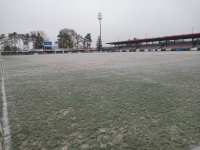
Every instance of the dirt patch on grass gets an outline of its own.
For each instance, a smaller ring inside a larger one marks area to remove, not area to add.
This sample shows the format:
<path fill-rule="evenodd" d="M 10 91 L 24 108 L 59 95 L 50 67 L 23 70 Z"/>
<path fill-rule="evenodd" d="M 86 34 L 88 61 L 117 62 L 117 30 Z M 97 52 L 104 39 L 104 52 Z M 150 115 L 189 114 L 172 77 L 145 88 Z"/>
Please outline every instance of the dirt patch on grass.
<path fill-rule="evenodd" d="M 65 117 L 66 116 L 70 113 L 74 111 L 75 110 L 71 107 L 64 109 L 62 109 L 55 114 L 56 116 L 57 114 L 59 118 Z"/>
<path fill-rule="evenodd" d="M 102 133 L 106 133 L 108 131 L 104 128 L 100 129 L 99 130 L 100 135 Z"/>
<path fill-rule="evenodd" d="M 86 149 L 90 147 L 89 144 L 83 144 L 82 146 L 81 144 L 81 149 Z"/>
<path fill-rule="evenodd" d="M 60 149 L 62 150 L 67 150 L 68 148 L 69 147 L 65 146 Z"/>
<path fill-rule="evenodd" d="M 107 147 L 108 145 L 112 145 L 110 146 L 117 144 L 118 144 L 123 141 L 123 137 L 125 136 L 125 133 L 123 128 L 118 129 L 112 128 L 108 129 L 104 128 L 100 129 L 99 129 L 98 133 L 99 131 L 100 134 L 98 138 L 98 140 L 100 143 L 100 147 L 103 148 Z"/>

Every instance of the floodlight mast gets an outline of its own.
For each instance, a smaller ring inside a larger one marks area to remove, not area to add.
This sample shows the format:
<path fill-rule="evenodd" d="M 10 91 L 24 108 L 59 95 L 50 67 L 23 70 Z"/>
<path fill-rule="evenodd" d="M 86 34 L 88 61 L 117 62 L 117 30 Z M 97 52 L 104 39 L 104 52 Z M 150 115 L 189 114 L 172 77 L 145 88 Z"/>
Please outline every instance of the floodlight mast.
<path fill-rule="evenodd" d="M 97 16 L 100 24 L 100 39 L 99 43 L 100 41 L 99 46 L 99 50 L 102 51 L 101 40 L 101 26 L 102 14 L 100 13 L 99 12 Z"/>

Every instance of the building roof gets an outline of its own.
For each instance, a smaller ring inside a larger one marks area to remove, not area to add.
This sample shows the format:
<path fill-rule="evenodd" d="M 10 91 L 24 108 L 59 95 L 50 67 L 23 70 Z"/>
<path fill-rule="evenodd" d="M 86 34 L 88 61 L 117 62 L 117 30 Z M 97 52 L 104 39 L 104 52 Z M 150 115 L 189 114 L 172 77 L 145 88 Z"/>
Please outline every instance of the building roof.
<path fill-rule="evenodd" d="M 188 34 L 174 35 L 161 37 L 147 38 L 140 39 L 130 40 L 123 41 L 111 42 L 105 44 L 115 44 L 113 45 L 122 44 L 129 44 L 131 43 L 135 44 L 143 42 L 147 42 L 160 41 L 170 40 L 185 39 L 200 38 L 200 33 L 194 33 L 192 34 Z"/>

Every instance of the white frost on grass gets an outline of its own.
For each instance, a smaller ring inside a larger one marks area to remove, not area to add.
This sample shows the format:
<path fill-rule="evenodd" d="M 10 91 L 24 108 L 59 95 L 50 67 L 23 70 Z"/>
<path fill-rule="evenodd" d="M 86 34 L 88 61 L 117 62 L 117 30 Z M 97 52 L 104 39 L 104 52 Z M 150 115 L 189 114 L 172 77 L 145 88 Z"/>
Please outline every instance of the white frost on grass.
<path fill-rule="evenodd" d="M 60 118 L 64 117 L 71 112 L 75 111 L 74 110 L 74 109 L 70 107 L 70 108 L 65 109 L 61 109 L 60 111 L 56 113 Z M 55 115 L 55 114 L 54 113 L 54 115 Z"/>
<path fill-rule="evenodd" d="M 10 150 L 11 148 L 11 139 L 10 130 L 9 123 L 8 114 L 7 103 L 5 91 L 4 82 L 4 76 L 2 76 L 2 92 L 3 108 L 3 128 L 4 136 L 5 148 L 6 150 Z"/>
<path fill-rule="evenodd" d="M 200 145 L 199 147 L 197 147 L 193 150 L 200 150 Z"/>

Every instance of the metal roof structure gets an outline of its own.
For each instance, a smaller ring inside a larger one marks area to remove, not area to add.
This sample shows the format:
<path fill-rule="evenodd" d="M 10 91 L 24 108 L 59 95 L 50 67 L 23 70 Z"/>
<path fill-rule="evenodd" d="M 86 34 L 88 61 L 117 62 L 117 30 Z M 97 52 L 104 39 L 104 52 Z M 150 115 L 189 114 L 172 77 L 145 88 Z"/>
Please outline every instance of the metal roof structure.
<path fill-rule="evenodd" d="M 130 40 L 123 41 L 111 42 L 105 44 L 111 44 L 115 45 L 120 44 L 131 44 L 129 43 L 135 44 L 143 42 L 147 42 L 162 41 L 170 40 L 185 39 L 189 39 L 200 38 L 200 33 L 195 33 L 191 34 L 188 34 L 174 35 L 161 37 L 147 38 L 140 39 Z"/>

